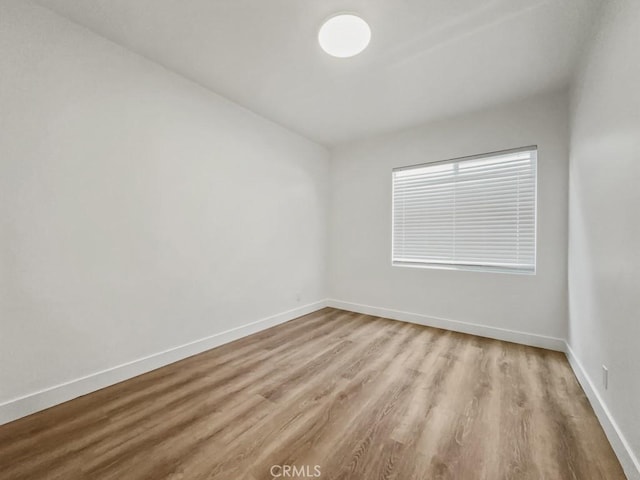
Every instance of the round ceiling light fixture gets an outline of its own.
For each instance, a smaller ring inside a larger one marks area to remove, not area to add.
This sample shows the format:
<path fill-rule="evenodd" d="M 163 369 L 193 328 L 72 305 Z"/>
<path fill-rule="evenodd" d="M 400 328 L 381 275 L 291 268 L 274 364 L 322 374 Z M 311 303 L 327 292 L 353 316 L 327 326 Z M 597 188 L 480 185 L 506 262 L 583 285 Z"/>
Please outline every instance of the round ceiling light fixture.
<path fill-rule="evenodd" d="M 328 19 L 321 27 L 318 36 L 318 40 L 321 47 L 325 52 L 332 56 L 340 58 L 346 58 L 354 56 L 362 52 L 369 44 L 371 37 L 371 31 L 369 26 L 363 19 L 356 15 L 352 14 L 337 14 Z"/>

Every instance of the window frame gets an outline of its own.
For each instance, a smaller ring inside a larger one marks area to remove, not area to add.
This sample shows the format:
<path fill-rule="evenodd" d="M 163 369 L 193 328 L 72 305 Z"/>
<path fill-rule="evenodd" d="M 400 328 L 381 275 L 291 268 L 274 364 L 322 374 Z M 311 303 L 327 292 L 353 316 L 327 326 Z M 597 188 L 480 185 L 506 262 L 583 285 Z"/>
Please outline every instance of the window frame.
<path fill-rule="evenodd" d="M 537 275 L 538 245 L 538 183 L 539 179 L 538 146 L 534 145 L 527 146 L 447 159 L 391 168 L 391 267 L 445 270 L 490 273 L 522 275 Z M 504 155 L 522 152 L 535 152 L 534 203 L 534 226 L 533 239 L 534 243 L 533 262 L 533 270 L 505 266 L 452 263 L 445 261 L 417 262 L 395 261 L 394 256 L 395 245 L 394 241 L 395 233 L 395 188 L 394 173 L 400 171 L 435 165 L 440 165 L 470 161 Z"/>

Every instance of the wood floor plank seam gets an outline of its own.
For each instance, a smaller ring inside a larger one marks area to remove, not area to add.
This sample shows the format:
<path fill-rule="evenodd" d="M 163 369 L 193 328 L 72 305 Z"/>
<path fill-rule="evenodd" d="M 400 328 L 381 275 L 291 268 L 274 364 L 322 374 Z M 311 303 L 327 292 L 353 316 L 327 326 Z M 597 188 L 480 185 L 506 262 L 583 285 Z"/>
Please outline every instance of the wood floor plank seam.
<path fill-rule="evenodd" d="M 623 480 L 625 475 L 589 403 L 562 353 L 325 307 L 310 314 L 0 427 L 0 480 L 87 480 L 138 479 L 203 480 L 274 480 L 272 466 L 285 465 L 320 469 L 320 479 L 369 480 L 498 480 Z"/>

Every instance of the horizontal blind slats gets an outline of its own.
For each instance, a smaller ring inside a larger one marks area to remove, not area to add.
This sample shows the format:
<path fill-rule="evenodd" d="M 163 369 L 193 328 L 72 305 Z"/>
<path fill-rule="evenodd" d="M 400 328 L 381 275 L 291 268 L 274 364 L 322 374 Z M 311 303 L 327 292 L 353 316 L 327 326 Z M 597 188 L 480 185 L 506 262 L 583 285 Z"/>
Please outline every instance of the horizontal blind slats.
<path fill-rule="evenodd" d="M 422 185 L 434 186 L 445 185 L 452 183 L 465 183 L 503 179 L 522 177 L 533 176 L 534 172 L 532 168 L 512 168 L 488 172 L 469 174 L 471 173 L 461 172 L 444 175 L 432 176 L 427 177 L 423 176 L 399 179 L 396 184 L 400 187 L 410 188 Z"/>
<path fill-rule="evenodd" d="M 521 151 L 401 169 L 393 172 L 393 263 L 419 264 L 424 263 L 488 266 L 533 272 L 535 266 L 536 182 L 537 156 L 534 150 Z"/>
<path fill-rule="evenodd" d="M 420 192 L 429 187 L 431 194 L 442 192 L 447 193 L 454 191 L 473 190 L 477 188 L 481 188 L 485 190 L 490 186 L 516 188 L 518 185 L 523 186 L 528 183 L 527 180 L 531 180 L 533 175 L 515 175 L 512 177 L 493 177 L 485 179 L 480 179 L 472 181 L 460 182 L 435 183 L 431 185 L 421 183 L 402 185 L 397 185 L 396 190 L 399 192 L 403 192 L 408 195 L 414 192 Z"/>

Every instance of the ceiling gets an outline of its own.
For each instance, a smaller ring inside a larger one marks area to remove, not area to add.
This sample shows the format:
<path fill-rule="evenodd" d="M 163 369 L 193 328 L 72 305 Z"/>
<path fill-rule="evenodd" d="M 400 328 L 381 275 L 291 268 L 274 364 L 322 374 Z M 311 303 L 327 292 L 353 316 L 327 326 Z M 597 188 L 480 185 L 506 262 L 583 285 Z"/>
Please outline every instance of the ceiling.
<path fill-rule="evenodd" d="M 458 114 L 569 84 L 599 0 L 100 0 L 37 0 L 42 5 L 222 95 L 317 142 L 330 146 L 351 140 L 407 127 L 440 117 Z M 322 21 L 335 12 L 357 12 L 371 25 L 372 41 L 364 53 L 349 59 L 332 58 L 320 49 L 316 37 Z"/>

